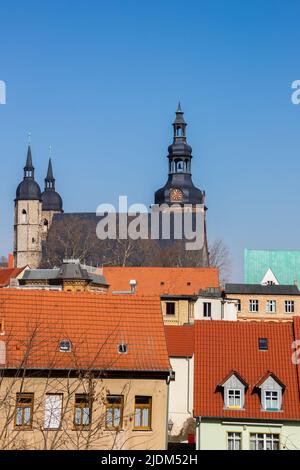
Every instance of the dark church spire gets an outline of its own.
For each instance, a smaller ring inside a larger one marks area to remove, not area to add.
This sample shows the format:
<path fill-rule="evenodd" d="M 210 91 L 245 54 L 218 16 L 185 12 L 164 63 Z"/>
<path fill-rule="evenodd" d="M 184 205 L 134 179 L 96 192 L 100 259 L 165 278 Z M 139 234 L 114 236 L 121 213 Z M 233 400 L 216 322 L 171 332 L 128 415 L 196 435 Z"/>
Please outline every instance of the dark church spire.
<path fill-rule="evenodd" d="M 53 175 L 52 162 L 50 157 L 49 160 L 48 166 L 47 175 L 45 179 L 45 190 L 47 189 L 51 189 L 55 190 L 55 179 Z"/>
<path fill-rule="evenodd" d="M 179 101 L 173 126 L 174 134 L 172 143 L 168 148 L 168 165 L 169 169 L 168 174 L 168 180 L 164 187 L 155 192 L 155 204 L 170 204 L 174 203 L 187 204 L 204 204 L 204 193 L 193 184 L 192 179 L 192 171 L 191 167 L 192 155 L 192 147 L 187 143 L 186 132 L 187 123 L 184 118 L 184 114 Z"/>
<path fill-rule="evenodd" d="M 34 169 L 32 161 L 32 158 L 31 147 L 29 143 L 28 146 L 26 162 L 24 169 L 24 178 L 29 178 L 34 179 Z"/>
<path fill-rule="evenodd" d="M 184 112 L 182 111 L 180 101 L 177 108 L 175 121 L 173 122 L 174 134 L 174 142 L 177 140 L 186 140 L 186 127 L 187 125 L 185 121 L 183 116 Z"/>
<path fill-rule="evenodd" d="M 38 184 L 34 178 L 34 168 L 32 158 L 31 147 L 29 142 L 28 144 L 27 155 L 26 159 L 26 163 L 24 167 L 24 177 L 22 182 L 18 185 L 16 193 L 16 200 L 41 200 L 41 192 L 40 188 Z"/>
<path fill-rule="evenodd" d="M 63 204 L 61 196 L 55 191 L 55 179 L 53 173 L 52 162 L 51 157 L 49 159 L 47 173 L 45 180 L 45 187 L 44 191 L 42 195 L 42 210 L 45 211 L 59 212 L 63 212 L 62 208 Z M 50 156 L 51 154 L 51 146 L 50 148 Z"/>

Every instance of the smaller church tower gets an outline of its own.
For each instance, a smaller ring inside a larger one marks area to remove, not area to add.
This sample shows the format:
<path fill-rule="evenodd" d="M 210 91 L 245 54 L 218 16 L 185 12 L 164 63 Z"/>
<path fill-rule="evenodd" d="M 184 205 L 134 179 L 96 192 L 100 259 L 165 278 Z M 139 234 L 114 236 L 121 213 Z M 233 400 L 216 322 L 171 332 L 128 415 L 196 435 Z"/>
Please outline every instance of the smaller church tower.
<path fill-rule="evenodd" d="M 56 213 L 63 213 L 63 202 L 61 197 L 55 189 L 55 179 L 53 175 L 52 163 L 51 158 L 49 158 L 48 169 L 47 174 L 45 180 L 45 186 L 44 191 L 42 194 L 42 236 L 43 242 L 47 237 L 48 231 L 51 225 L 53 217 Z"/>
<path fill-rule="evenodd" d="M 26 164 L 24 168 L 24 175 L 23 180 L 17 187 L 15 202 L 14 225 L 14 262 L 16 267 L 20 267 L 28 265 L 32 268 L 36 268 L 40 265 L 42 252 L 41 227 L 42 200 L 40 187 L 34 178 L 34 169 L 32 161 L 32 156 L 30 144 L 29 143 L 27 154 Z"/>

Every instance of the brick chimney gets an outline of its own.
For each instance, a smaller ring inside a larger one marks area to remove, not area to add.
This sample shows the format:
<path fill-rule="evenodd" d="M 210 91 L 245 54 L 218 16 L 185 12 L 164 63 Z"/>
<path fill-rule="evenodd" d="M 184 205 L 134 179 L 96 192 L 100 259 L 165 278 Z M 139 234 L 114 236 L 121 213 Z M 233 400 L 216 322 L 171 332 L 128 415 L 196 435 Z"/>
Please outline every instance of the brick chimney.
<path fill-rule="evenodd" d="M 13 254 L 10 253 L 8 256 L 8 268 L 12 269 L 13 267 L 14 269 L 14 258 Z"/>

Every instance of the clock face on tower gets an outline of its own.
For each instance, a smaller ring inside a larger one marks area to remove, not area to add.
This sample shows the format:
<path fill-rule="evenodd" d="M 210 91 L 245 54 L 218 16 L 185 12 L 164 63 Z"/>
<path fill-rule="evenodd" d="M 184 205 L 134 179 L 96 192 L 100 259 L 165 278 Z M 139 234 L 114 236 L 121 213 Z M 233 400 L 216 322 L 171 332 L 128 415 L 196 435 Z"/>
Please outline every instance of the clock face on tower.
<path fill-rule="evenodd" d="M 178 188 L 172 188 L 170 191 L 170 198 L 171 202 L 181 202 L 183 198 L 183 192 Z"/>

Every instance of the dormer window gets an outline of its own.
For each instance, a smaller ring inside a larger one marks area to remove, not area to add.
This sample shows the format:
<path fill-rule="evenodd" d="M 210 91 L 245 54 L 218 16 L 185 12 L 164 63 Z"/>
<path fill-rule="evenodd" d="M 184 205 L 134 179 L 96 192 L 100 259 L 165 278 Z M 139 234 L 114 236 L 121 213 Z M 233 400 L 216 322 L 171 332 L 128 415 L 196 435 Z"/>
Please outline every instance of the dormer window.
<path fill-rule="evenodd" d="M 282 410 L 282 397 L 285 387 L 275 375 L 270 372 L 268 372 L 259 382 L 255 387 L 260 391 L 261 407 L 262 411 L 266 411 L 275 412 Z"/>
<path fill-rule="evenodd" d="M 232 371 L 218 386 L 219 388 L 223 388 L 224 404 L 224 409 L 233 410 L 239 410 L 244 409 L 245 397 L 245 392 L 248 385 L 246 383 L 240 376 L 237 372 Z"/>
<path fill-rule="evenodd" d="M 71 341 L 69 340 L 61 340 L 59 344 L 59 348 L 60 352 L 71 352 L 72 346 Z"/>

